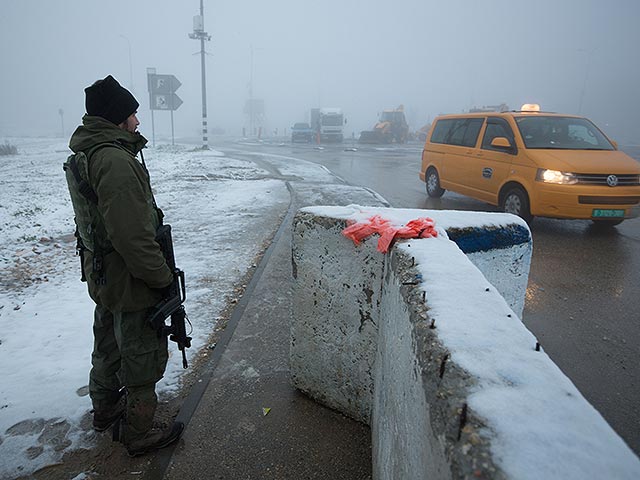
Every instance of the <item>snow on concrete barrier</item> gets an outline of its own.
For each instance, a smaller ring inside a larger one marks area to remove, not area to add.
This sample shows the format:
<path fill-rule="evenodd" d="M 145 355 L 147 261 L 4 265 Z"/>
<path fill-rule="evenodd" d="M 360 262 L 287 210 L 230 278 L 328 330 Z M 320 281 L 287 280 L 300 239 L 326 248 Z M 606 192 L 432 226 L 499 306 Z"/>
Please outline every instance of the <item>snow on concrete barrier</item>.
<path fill-rule="evenodd" d="M 292 254 L 295 285 L 291 339 L 290 366 L 294 385 L 320 402 L 372 426 L 374 478 L 493 478 L 526 479 L 640 478 L 640 461 L 538 346 L 535 338 L 520 321 L 530 262 L 531 240 L 528 228 L 519 218 L 504 214 L 351 207 L 309 207 L 299 211 L 294 222 Z M 376 250 L 376 235 L 356 246 L 341 234 L 348 221 L 364 222 L 375 214 L 400 225 L 426 215 L 434 219 L 440 234 L 437 238 L 400 240 L 385 256 Z"/>

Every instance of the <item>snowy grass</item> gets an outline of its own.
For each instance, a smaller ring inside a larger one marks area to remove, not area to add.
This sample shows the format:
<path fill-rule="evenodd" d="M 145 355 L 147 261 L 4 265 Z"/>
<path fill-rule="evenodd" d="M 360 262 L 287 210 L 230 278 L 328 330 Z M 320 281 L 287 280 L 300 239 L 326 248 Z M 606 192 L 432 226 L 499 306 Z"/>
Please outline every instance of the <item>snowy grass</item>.
<path fill-rule="evenodd" d="M 15 155 L 19 152 L 16 146 L 11 144 L 10 143 L 5 141 L 5 143 L 4 144 L 0 144 L 0 156 Z"/>
<path fill-rule="evenodd" d="M 0 157 L 0 282 L 0 376 L 0 479 L 23 475 L 59 460 L 65 451 L 90 444 L 92 437 L 80 423 L 91 406 L 86 387 L 90 365 L 93 305 L 80 278 L 79 260 L 75 253 L 73 214 L 62 166 L 70 152 L 61 139 L 11 139 L 20 151 L 20 162 L 9 156 Z M 187 352 L 191 359 L 203 348 L 223 310 L 238 294 L 235 288 L 250 269 L 278 225 L 273 216 L 289 207 L 289 194 L 283 180 L 270 178 L 269 173 L 250 161 L 229 158 L 220 152 L 195 150 L 190 147 L 176 146 L 145 150 L 145 155 L 158 205 L 165 211 L 165 222 L 172 224 L 177 264 L 186 272 L 187 288 L 186 308 L 193 326 L 193 346 Z M 159 394 L 165 398 L 177 392 L 183 372 L 180 355 L 174 343 L 170 342 L 170 359 L 165 376 L 158 385 Z"/>

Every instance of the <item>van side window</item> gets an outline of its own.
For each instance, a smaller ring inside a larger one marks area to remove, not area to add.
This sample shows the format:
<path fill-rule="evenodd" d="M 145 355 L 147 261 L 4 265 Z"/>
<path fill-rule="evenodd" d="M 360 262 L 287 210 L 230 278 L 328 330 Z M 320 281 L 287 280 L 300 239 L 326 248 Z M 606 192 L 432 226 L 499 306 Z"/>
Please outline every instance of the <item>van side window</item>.
<path fill-rule="evenodd" d="M 475 118 L 463 119 L 444 119 L 437 122 L 431 138 L 431 143 L 438 143 L 461 146 L 474 147 L 477 141 L 480 130 L 485 118 Z"/>
<path fill-rule="evenodd" d="M 466 127 L 464 135 L 462 141 L 461 145 L 468 147 L 473 147 L 476 145 L 479 133 L 484 122 L 484 118 L 474 118 L 466 121 Z"/>
<path fill-rule="evenodd" d="M 491 146 L 493 139 L 497 137 L 504 137 L 508 139 L 514 147 L 515 143 L 513 132 L 507 121 L 500 118 L 488 118 L 487 125 L 483 138 L 481 147 L 482 149 L 505 152 L 505 149 L 498 149 Z M 512 154 L 516 152 L 508 152 Z"/>
<path fill-rule="evenodd" d="M 437 121 L 432 134 L 430 142 L 434 143 L 438 143 L 440 144 L 445 143 L 445 139 L 452 127 L 456 120 L 452 119 L 443 119 Z"/>

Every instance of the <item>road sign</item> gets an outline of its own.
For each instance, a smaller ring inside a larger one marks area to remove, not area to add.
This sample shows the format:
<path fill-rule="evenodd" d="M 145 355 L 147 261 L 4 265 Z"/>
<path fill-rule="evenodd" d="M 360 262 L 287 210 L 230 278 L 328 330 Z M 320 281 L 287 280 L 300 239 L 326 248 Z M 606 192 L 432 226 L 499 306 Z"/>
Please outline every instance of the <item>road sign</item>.
<path fill-rule="evenodd" d="M 172 93 L 170 94 L 151 94 L 150 106 L 152 110 L 176 110 L 183 102 L 177 94 Z"/>
<path fill-rule="evenodd" d="M 150 108 L 153 110 L 168 110 L 172 111 L 177 109 L 183 102 L 174 92 L 181 86 L 181 82 L 173 75 L 167 74 L 162 74 L 148 73 L 148 85 L 150 97 Z"/>
<path fill-rule="evenodd" d="M 173 93 L 181 86 L 181 82 L 173 75 L 152 74 L 151 77 L 149 87 L 150 85 L 150 93 L 164 94 Z"/>

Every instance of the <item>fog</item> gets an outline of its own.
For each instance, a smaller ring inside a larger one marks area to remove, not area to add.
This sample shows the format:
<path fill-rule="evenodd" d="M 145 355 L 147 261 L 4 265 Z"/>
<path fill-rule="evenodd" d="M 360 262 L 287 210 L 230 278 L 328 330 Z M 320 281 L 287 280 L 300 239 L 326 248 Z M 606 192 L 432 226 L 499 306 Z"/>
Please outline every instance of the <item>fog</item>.
<path fill-rule="evenodd" d="M 265 101 L 264 133 L 282 132 L 298 121 L 307 121 L 310 107 L 341 107 L 347 119 L 346 136 L 371 128 L 382 110 L 403 104 L 411 127 L 416 130 L 441 113 L 459 113 L 475 107 L 505 103 L 513 110 L 525 103 L 541 103 L 542 110 L 587 115 L 608 134 L 622 144 L 640 144 L 640 128 L 636 119 L 640 104 L 640 54 L 640 3 L 636 0 L 394 0 L 326 0 L 319 2 L 300 0 L 204 1 L 204 28 L 213 38 L 206 45 L 208 127 L 224 129 L 225 133 L 238 136 L 250 121 L 242 111 L 250 94 Z M 9 135 L 70 135 L 84 113 L 84 88 L 110 73 L 133 92 L 140 103 L 140 130 L 151 139 L 151 116 L 147 86 L 147 67 L 154 67 L 159 74 L 174 74 L 183 85 L 175 92 L 185 102 L 173 114 L 176 136 L 198 138 L 202 127 L 200 42 L 189 38 L 200 4 L 199 0 L 0 0 L 0 142 Z M 154 111 L 155 135 L 171 135 L 170 112 Z"/>

